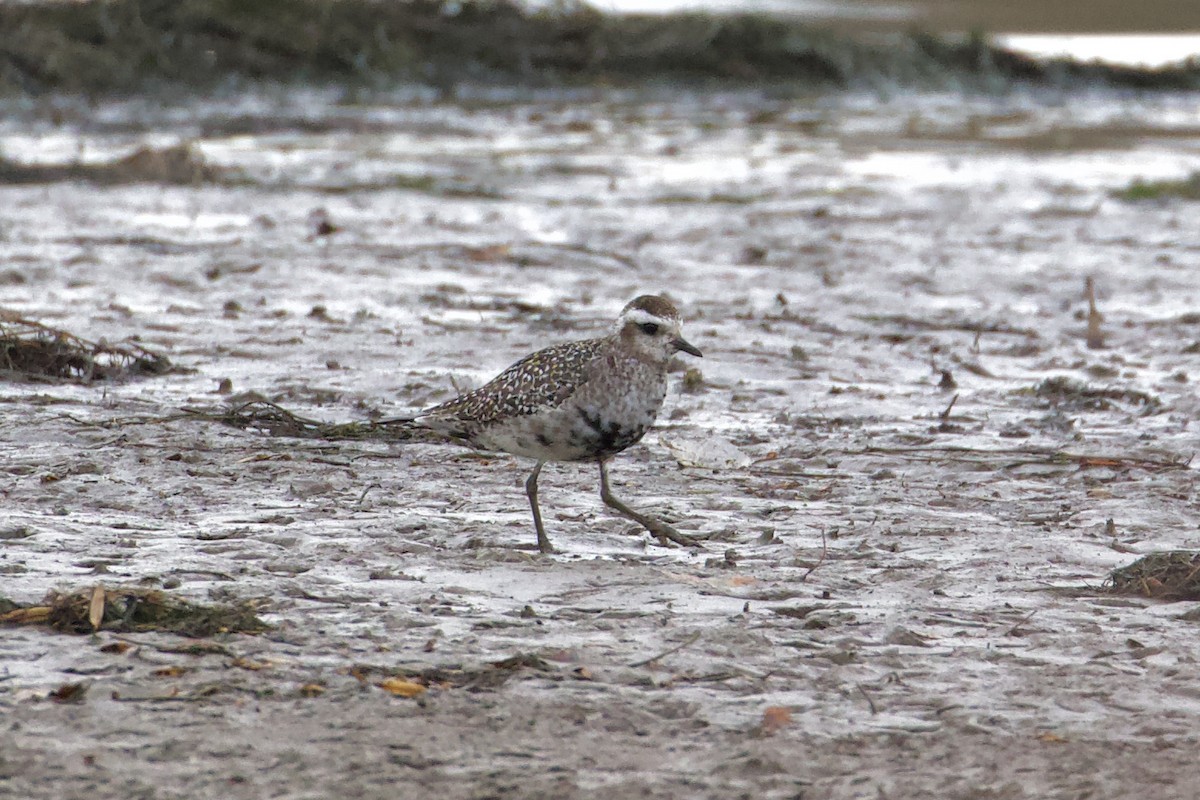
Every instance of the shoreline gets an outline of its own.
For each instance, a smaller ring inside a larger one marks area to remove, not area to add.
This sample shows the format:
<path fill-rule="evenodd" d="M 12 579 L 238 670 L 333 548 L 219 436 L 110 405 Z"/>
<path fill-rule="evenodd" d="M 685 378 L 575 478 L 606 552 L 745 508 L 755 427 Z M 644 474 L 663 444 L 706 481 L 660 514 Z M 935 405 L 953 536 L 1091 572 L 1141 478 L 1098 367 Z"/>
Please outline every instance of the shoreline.
<path fill-rule="evenodd" d="M 433 0 L 383 6 L 366 0 L 278 0 L 269 6 L 232 6 L 215 2 L 166 5 L 145 0 L 115 0 L 111 3 L 0 5 L 0 97 L 38 96 L 61 91 L 99 97 L 184 90 L 207 90 L 274 82 L 373 89 L 413 83 L 447 90 L 465 84 L 537 87 L 632 87 L 665 84 L 689 89 L 768 85 L 799 91 L 839 91 L 866 88 L 1002 92 L 1024 84 L 1072 90 L 1099 87 L 1141 90 L 1188 90 L 1200 87 L 1200 63 L 1146 68 L 1033 57 L 1001 47 L 983 33 L 952 37 L 939 33 L 941 22 L 920 29 L 879 31 L 816 26 L 793 17 L 751 13 L 723 14 L 612 15 L 582 4 L 534 12 L 507 0 L 490 4 L 465 3 L 451 17 Z"/>

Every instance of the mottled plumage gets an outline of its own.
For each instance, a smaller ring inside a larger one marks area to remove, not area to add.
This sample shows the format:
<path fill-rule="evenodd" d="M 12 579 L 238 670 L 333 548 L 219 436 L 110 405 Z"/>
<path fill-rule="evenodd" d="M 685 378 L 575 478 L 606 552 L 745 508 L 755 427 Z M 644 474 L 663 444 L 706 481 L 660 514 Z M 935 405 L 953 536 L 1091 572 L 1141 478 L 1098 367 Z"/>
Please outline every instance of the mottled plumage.
<path fill-rule="evenodd" d="M 542 350 L 520 360 L 485 385 L 421 413 L 414 423 L 475 448 L 504 452 L 537 460 L 527 486 L 541 551 L 550 552 L 537 502 L 537 477 L 545 462 L 594 460 L 600 465 L 602 497 L 606 504 L 631 517 L 660 538 L 687 544 L 696 544 L 666 524 L 633 511 L 610 494 L 604 461 L 640 440 L 654 422 L 667 391 L 667 363 L 677 350 L 700 356 L 700 351 L 681 338 L 679 313 L 667 299 L 646 294 L 631 301 L 622 312 L 609 336 L 566 343 Z"/>
<path fill-rule="evenodd" d="M 459 429 L 452 431 L 455 438 L 468 439 L 490 425 L 516 417 L 531 415 L 543 410 L 561 405 L 586 378 L 587 366 L 609 343 L 607 337 L 561 344 L 534 353 L 515 363 L 487 384 L 425 411 L 419 418 L 423 423 L 433 425 L 435 421 L 445 420 L 456 424 Z"/>

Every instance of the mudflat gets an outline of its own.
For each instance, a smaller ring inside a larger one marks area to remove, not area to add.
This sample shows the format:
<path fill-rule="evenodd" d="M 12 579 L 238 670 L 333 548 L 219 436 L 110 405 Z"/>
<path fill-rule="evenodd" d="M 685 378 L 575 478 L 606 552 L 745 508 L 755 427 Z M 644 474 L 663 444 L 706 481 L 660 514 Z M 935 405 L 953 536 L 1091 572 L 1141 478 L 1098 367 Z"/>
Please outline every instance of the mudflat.
<path fill-rule="evenodd" d="M 93 382 L 5 373 L 0 388 L 0 596 L 31 607 L 52 590 L 103 599 L 99 632 L 75 634 L 32 623 L 0 629 L 0 795 L 31 798 L 465 798 L 1192 797 L 1198 779 L 1195 605 L 1106 592 L 1107 574 L 1151 551 L 1196 549 L 1195 380 L 1200 371 L 1200 207 L 1187 198 L 1188 175 L 1200 167 L 1200 124 L 1191 97 L 938 96 L 769 98 L 750 92 L 663 98 L 599 92 L 536 99 L 364 99 L 284 90 L 168 107 L 115 101 L 97 109 L 32 104 L 0 124 L 10 183 L 0 187 L 0 277 L 5 311 L 99 342 L 135 344 L 168 357 L 177 371 Z M 624 303 L 641 292 L 668 292 L 685 314 L 685 334 L 706 356 L 675 376 L 659 427 L 611 466 L 615 492 L 706 541 L 704 551 L 662 547 L 601 505 L 593 466 L 551 465 L 541 475 L 541 508 L 558 555 L 538 556 L 522 486 L 528 463 L 431 444 L 276 436 L 224 426 L 210 416 L 259 396 L 312 420 L 360 423 L 405 414 L 477 385 L 532 349 L 601 333 Z M 267 631 L 164 630 L 105 614 L 133 588 L 197 604 L 248 608 Z"/>

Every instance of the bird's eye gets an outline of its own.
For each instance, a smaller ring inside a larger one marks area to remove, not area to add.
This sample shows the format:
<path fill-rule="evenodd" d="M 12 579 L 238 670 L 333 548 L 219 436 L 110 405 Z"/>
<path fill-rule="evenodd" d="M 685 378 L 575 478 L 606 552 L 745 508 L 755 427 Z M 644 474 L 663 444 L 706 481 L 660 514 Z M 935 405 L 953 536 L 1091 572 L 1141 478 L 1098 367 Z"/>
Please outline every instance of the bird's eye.
<path fill-rule="evenodd" d="M 644 333 L 652 336 L 658 333 L 660 327 L 658 324 L 650 322 L 640 323 L 638 327 Z"/>

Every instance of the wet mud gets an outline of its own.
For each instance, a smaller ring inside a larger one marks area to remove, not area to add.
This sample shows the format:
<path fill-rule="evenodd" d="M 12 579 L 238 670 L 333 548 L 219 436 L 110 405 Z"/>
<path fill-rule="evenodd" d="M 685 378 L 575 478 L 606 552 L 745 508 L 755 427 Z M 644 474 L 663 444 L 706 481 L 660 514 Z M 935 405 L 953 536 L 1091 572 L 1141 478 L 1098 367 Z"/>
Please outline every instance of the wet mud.
<path fill-rule="evenodd" d="M 85 115 L 30 105 L 0 121 L 4 161 L 48 171 L 0 187 L 0 277 L 6 311 L 94 342 L 136 342 L 180 369 L 135 379 L 33 381 L 8 373 L 0 385 L 0 597 L 31 607 L 53 591 L 83 598 L 156 591 L 203 606 L 252 607 L 263 632 L 116 630 L 64 634 L 36 624 L 0 629 L 0 794 L 16 797 L 873 798 L 1192 797 L 1197 780 L 1196 603 L 1112 593 L 1109 574 L 1151 553 L 1198 550 L 1194 420 L 1200 359 L 1200 206 L 1181 196 L 1123 196 L 1134 182 L 1179 181 L 1200 170 L 1200 123 L 1191 98 L 860 96 L 781 101 L 751 94 L 639 99 L 621 95 L 455 103 L 353 101 L 315 92 L 247 95 L 213 107 L 107 103 Z M 278 436 L 226 426 L 206 414 L 264 399 L 307 421 L 366 425 L 447 399 L 538 347 L 602 332 L 625 302 L 641 292 L 668 292 L 704 359 L 676 372 L 659 426 L 611 466 L 617 496 L 706 541 L 704 551 L 663 547 L 602 506 L 594 467 L 552 464 L 541 475 L 541 508 L 557 555 L 539 556 L 522 486 L 530 464 L 435 444 Z M 182 146 L 197 169 L 189 179 L 89 180 L 73 170 Z"/>

